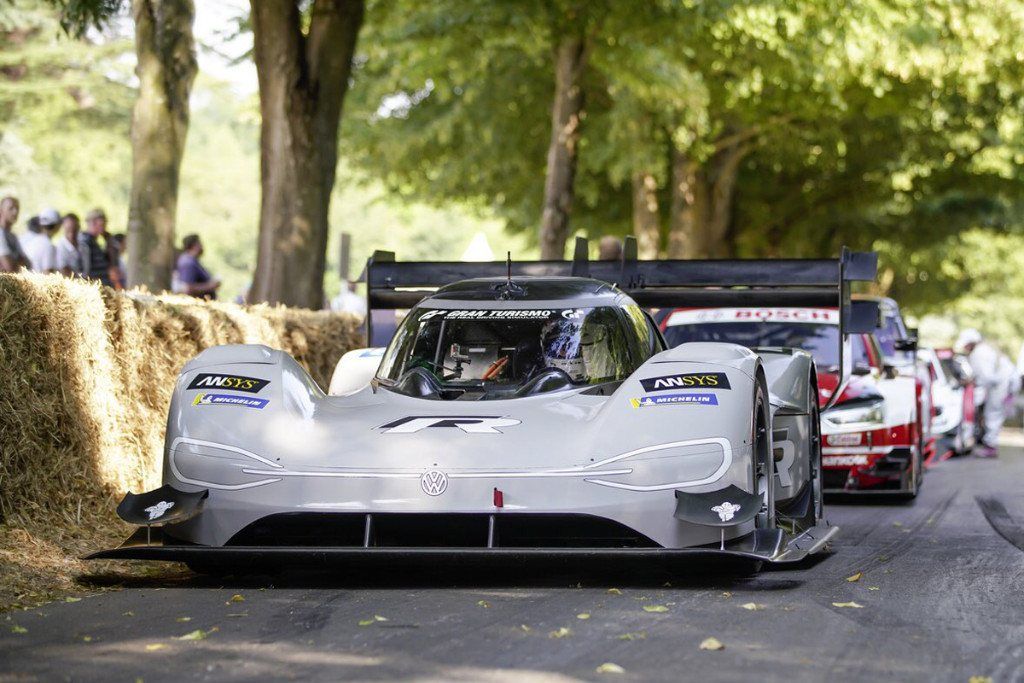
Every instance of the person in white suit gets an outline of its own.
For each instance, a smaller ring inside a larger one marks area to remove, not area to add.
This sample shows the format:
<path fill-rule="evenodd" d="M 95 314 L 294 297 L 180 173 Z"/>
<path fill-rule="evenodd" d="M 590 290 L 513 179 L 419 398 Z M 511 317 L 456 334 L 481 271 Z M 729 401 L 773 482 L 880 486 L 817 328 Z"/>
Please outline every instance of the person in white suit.
<path fill-rule="evenodd" d="M 1008 399 L 1015 383 L 1016 369 L 1006 356 L 995 347 L 984 340 L 979 331 L 973 328 L 969 328 L 962 331 L 955 346 L 965 353 L 974 372 L 977 390 L 975 394 L 977 403 L 983 403 L 983 433 L 980 447 L 977 454 L 982 457 L 997 457 L 997 451 L 999 434 L 1006 417 Z"/>

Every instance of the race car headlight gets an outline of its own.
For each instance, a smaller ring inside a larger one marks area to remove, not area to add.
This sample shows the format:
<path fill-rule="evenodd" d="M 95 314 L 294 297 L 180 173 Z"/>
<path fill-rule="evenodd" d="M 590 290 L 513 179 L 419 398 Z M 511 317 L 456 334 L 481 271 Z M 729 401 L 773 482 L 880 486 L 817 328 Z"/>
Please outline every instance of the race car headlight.
<path fill-rule="evenodd" d="M 824 418 L 834 425 L 843 426 L 858 424 L 881 424 L 884 419 L 884 402 L 879 400 L 850 407 L 839 407 L 828 410 L 823 414 Z"/>

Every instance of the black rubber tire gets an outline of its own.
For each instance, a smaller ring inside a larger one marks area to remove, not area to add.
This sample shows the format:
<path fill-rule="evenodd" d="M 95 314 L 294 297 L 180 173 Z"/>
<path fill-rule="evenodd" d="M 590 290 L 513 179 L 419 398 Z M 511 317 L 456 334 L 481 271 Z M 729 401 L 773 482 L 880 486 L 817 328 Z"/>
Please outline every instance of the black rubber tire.
<path fill-rule="evenodd" d="M 755 381 L 752 441 L 754 474 L 754 493 L 764 493 L 766 513 L 759 513 L 755 521 L 756 528 L 776 528 L 776 504 L 774 490 L 775 476 L 773 451 L 771 447 L 770 420 L 768 409 L 767 391 L 762 380 Z"/>

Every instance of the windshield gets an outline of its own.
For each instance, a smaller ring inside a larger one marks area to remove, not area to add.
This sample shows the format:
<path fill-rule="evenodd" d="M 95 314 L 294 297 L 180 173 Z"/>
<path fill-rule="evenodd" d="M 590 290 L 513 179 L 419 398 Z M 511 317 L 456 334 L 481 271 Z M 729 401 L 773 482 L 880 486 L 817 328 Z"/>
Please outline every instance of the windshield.
<path fill-rule="evenodd" d="M 836 310 L 832 309 L 777 308 L 773 309 L 686 309 L 675 311 L 665 321 L 664 336 L 669 346 L 673 347 L 690 342 L 727 342 L 749 347 L 776 347 L 799 348 L 811 354 L 819 368 L 826 371 L 837 371 L 839 363 L 839 335 Z M 854 343 L 855 361 L 861 356 L 866 362 L 867 356 L 863 345 Z"/>
<path fill-rule="evenodd" d="M 411 373 L 438 391 L 422 391 L 417 394 L 443 398 L 456 398 L 468 392 L 489 394 L 481 398 L 528 394 L 515 393 L 532 382 L 547 378 L 546 389 L 623 380 L 654 352 L 647 321 L 638 307 L 607 307 L 523 310 L 465 309 L 456 310 L 415 308 L 401 324 L 383 358 L 377 377 L 385 384 L 401 383 Z"/>

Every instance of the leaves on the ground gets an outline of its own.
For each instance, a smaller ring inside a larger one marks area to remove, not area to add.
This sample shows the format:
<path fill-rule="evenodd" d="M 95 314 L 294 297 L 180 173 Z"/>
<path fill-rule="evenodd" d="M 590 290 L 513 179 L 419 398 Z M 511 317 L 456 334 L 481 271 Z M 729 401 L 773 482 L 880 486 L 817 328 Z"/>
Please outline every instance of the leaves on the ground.
<path fill-rule="evenodd" d="M 701 650 L 716 651 L 721 650 L 725 648 L 724 644 L 715 637 L 708 637 L 701 642 L 699 647 Z"/>
<path fill-rule="evenodd" d="M 744 603 L 741 607 L 746 610 L 754 611 L 761 610 L 765 609 L 765 605 L 752 602 L 747 602 L 749 603 Z"/>
<path fill-rule="evenodd" d="M 839 608 L 862 608 L 864 606 L 854 601 L 850 601 L 848 602 L 833 602 L 832 606 Z"/>
<path fill-rule="evenodd" d="M 485 600 L 479 600 L 476 604 L 481 607 L 485 608 L 489 608 L 490 607 L 490 603 Z"/>
<path fill-rule="evenodd" d="M 548 634 L 549 638 L 562 638 L 570 636 L 572 633 L 571 629 L 564 627 L 560 627 L 559 629 L 552 631 Z"/>
<path fill-rule="evenodd" d="M 893 527 L 902 527 L 903 525 L 903 523 L 899 521 L 895 521 L 891 523 Z"/>
<path fill-rule="evenodd" d="M 64 598 L 65 603 L 73 603 L 81 601 L 81 599 L 82 598 L 69 596 Z"/>
<path fill-rule="evenodd" d="M 183 623 L 191 621 L 191 617 L 187 616 L 184 616 L 176 618 L 176 622 Z"/>
<path fill-rule="evenodd" d="M 869 586 L 868 589 L 870 591 L 877 591 L 881 589 L 877 586 Z"/>
<path fill-rule="evenodd" d="M 585 620 L 590 619 L 591 615 L 588 613 L 580 613 L 576 615 L 576 618 L 580 620 Z"/>
<path fill-rule="evenodd" d="M 620 595 L 623 593 L 620 589 L 612 587 L 614 588 L 608 588 L 607 593 L 616 595 Z"/>
<path fill-rule="evenodd" d="M 610 662 L 606 662 L 596 667 L 595 672 L 605 674 L 620 674 L 625 673 L 625 669 L 619 665 Z"/>
<path fill-rule="evenodd" d="M 225 604 L 237 603 L 244 602 L 245 598 L 240 594 L 234 594 Z"/>
<path fill-rule="evenodd" d="M 863 576 L 863 572 L 858 571 L 854 574 L 846 578 L 846 582 L 855 582 L 859 581 Z"/>
<path fill-rule="evenodd" d="M 971 676 L 968 683 L 993 683 L 992 677 L 986 676 Z"/>
<path fill-rule="evenodd" d="M 375 619 L 363 619 L 365 620 L 360 620 L 358 623 L 359 626 L 367 626 L 371 625 L 375 623 Z"/>
<path fill-rule="evenodd" d="M 622 634 L 616 637 L 620 640 L 632 641 L 635 640 L 645 639 L 647 634 L 644 630 L 639 632 L 629 633 Z"/>
<path fill-rule="evenodd" d="M 178 640 L 187 641 L 195 641 L 202 640 L 208 637 L 209 633 L 201 629 L 197 629 L 177 638 Z"/>
<path fill-rule="evenodd" d="M 725 598 L 731 598 L 733 594 L 729 591 L 722 591 L 721 596 Z"/>
<path fill-rule="evenodd" d="M 663 613 L 669 611 L 668 607 L 661 605 L 645 605 L 641 608 L 646 612 L 653 613 Z"/>
<path fill-rule="evenodd" d="M 15 625 L 11 627 L 11 632 L 15 634 L 24 634 L 28 632 L 28 629 L 23 627 L 19 625 Z"/>
<path fill-rule="evenodd" d="M 374 615 L 374 620 L 378 622 L 387 622 L 388 618 L 385 617 L 380 615 Z"/>
<path fill-rule="evenodd" d="M 133 611 L 127 611 L 122 613 L 122 616 L 131 617 L 135 616 Z"/>
<path fill-rule="evenodd" d="M 527 625 L 526 624 L 522 624 L 521 623 L 520 628 L 523 632 L 531 632 L 532 629 Z"/>
<path fill-rule="evenodd" d="M 85 642 L 87 643 L 92 641 L 92 637 L 88 635 L 82 637 L 83 642 Z"/>
<path fill-rule="evenodd" d="M 152 643 L 146 645 L 144 649 L 148 652 L 156 651 L 164 649 L 168 646 L 163 643 Z"/>

